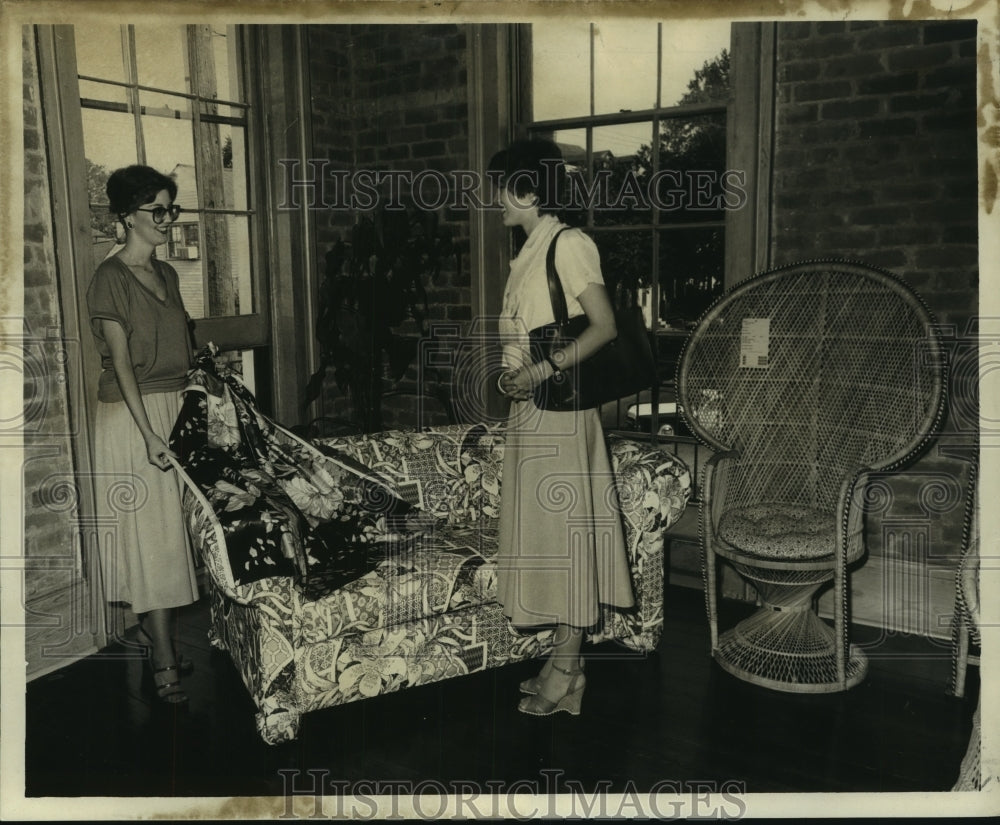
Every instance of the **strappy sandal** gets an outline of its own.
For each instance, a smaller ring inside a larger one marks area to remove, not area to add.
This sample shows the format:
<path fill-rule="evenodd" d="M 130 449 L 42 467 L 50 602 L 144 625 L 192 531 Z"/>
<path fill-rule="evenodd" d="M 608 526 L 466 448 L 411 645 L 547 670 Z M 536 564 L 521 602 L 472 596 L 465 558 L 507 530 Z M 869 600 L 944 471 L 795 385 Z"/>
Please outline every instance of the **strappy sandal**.
<path fill-rule="evenodd" d="M 548 716 L 563 710 L 575 716 L 580 714 L 583 694 L 586 682 L 586 678 L 581 670 L 567 670 L 560 667 L 553 662 L 552 667 L 558 671 L 572 678 L 564 694 L 556 699 L 546 696 L 543 690 L 536 695 L 527 696 L 519 702 L 518 709 L 523 713 L 535 716 Z"/>
<path fill-rule="evenodd" d="M 547 676 L 550 668 L 554 666 L 551 654 L 546 660 L 539 674 L 526 680 L 522 681 L 519 685 L 520 692 L 527 695 L 537 695 L 539 692 L 539 685 Z M 585 660 L 583 656 L 579 656 L 579 665 L 581 672 L 585 666 Z"/>
<path fill-rule="evenodd" d="M 150 666 L 156 698 L 165 704 L 177 705 L 187 703 L 189 698 L 181 687 L 179 668 L 177 664 L 159 668 L 153 668 L 150 659 Z M 170 672 L 177 672 L 177 678 L 170 681 L 162 681 L 162 675 Z"/>
<path fill-rule="evenodd" d="M 145 655 L 151 660 L 154 644 L 152 638 L 145 629 L 141 621 L 140 621 L 137 628 L 136 638 L 145 649 Z M 178 655 L 174 649 L 175 656 L 180 674 L 184 675 L 188 675 L 194 671 L 195 667 L 193 661 L 182 653 Z M 144 638 L 140 641 L 140 635 Z"/>

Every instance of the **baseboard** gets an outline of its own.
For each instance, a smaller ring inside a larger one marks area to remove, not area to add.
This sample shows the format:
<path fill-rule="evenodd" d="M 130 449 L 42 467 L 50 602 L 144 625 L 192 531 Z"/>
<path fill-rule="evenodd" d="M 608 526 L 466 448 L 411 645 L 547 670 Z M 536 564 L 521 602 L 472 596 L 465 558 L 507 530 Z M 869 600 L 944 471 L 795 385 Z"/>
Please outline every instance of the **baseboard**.
<path fill-rule="evenodd" d="M 52 660 L 51 662 L 26 674 L 26 683 L 29 683 L 36 679 L 41 678 L 84 659 L 98 652 L 97 646 L 85 649 L 75 653 L 71 656 Z"/>
<path fill-rule="evenodd" d="M 950 639 L 952 617 L 955 611 L 955 571 L 951 568 L 883 557 L 874 557 L 850 574 L 851 612 L 852 623 L 882 628 L 888 631 L 941 639 Z M 825 617 L 833 617 L 833 593 L 831 588 L 822 595 L 819 602 L 819 614 Z"/>

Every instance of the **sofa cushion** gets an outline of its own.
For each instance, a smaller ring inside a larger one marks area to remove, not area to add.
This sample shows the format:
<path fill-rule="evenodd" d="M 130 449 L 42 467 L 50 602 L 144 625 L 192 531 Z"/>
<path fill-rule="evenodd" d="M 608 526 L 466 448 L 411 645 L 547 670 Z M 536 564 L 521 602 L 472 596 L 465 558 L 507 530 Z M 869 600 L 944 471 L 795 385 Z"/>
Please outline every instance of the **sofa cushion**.
<path fill-rule="evenodd" d="M 497 549 L 497 520 L 484 520 L 476 524 L 456 526 L 443 524 L 424 534 L 380 545 L 381 558 L 369 573 L 329 593 L 312 599 L 306 590 L 298 590 L 300 631 L 303 642 L 309 644 L 344 634 L 376 630 L 495 601 L 496 589 L 494 557 Z"/>
<path fill-rule="evenodd" d="M 814 559 L 830 555 L 835 545 L 836 527 L 833 512 L 786 504 L 761 504 L 753 506 L 728 510 L 720 517 L 718 533 L 723 540 L 742 551 L 762 558 L 791 559 L 797 558 Z"/>

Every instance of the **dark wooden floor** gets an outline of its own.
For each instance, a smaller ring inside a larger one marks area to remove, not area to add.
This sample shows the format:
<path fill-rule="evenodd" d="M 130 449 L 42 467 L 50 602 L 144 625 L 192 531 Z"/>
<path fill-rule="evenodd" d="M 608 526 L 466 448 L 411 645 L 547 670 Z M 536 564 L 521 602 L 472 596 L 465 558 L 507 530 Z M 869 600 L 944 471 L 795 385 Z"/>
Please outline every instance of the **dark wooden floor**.
<path fill-rule="evenodd" d="M 184 680 L 192 701 L 180 712 L 155 704 L 144 689 L 140 660 L 119 658 L 113 648 L 30 683 L 27 692 L 26 796 L 278 796 L 286 792 L 287 770 L 327 772 L 327 780 L 472 782 L 527 780 L 544 792 L 546 776 L 578 781 L 582 788 L 649 791 L 657 782 L 715 781 L 740 783 L 747 792 L 892 791 L 943 791 L 952 786 L 965 750 L 978 691 L 978 670 L 969 668 L 969 692 L 963 700 L 945 695 L 951 660 L 947 646 L 917 638 L 880 638 L 873 629 L 857 628 L 854 639 L 869 645 L 872 666 L 866 682 L 842 695 L 792 695 L 757 688 L 723 673 L 708 655 L 708 632 L 701 593 L 673 586 L 669 589 L 664 637 L 657 655 L 639 658 L 611 645 L 598 646 L 590 663 L 582 716 L 529 717 L 516 712 L 517 683 L 537 671 L 538 663 L 526 663 L 305 715 L 299 741 L 278 747 L 265 746 L 255 732 L 252 704 L 226 654 L 211 650 L 206 641 L 207 608 L 203 603 L 182 611 L 182 647 L 196 662 L 196 672 Z"/>

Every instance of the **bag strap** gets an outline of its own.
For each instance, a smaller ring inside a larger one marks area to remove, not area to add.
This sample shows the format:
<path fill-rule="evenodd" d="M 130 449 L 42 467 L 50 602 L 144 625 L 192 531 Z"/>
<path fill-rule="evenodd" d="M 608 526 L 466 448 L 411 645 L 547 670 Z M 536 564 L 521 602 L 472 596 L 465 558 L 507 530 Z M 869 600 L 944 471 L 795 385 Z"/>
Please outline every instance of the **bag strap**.
<path fill-rule="evenodd" d="M 547 253 L 546 264 L 546 270 L 549 293 L 554 319 L 559 326 L 564 326 L 568 321 L 568 310 L 564 291 L 558 276 L 555 263 L 556 242 L 561 234 L 570 227 L 565 227 L 557 232 L 550 243 Z"/>

